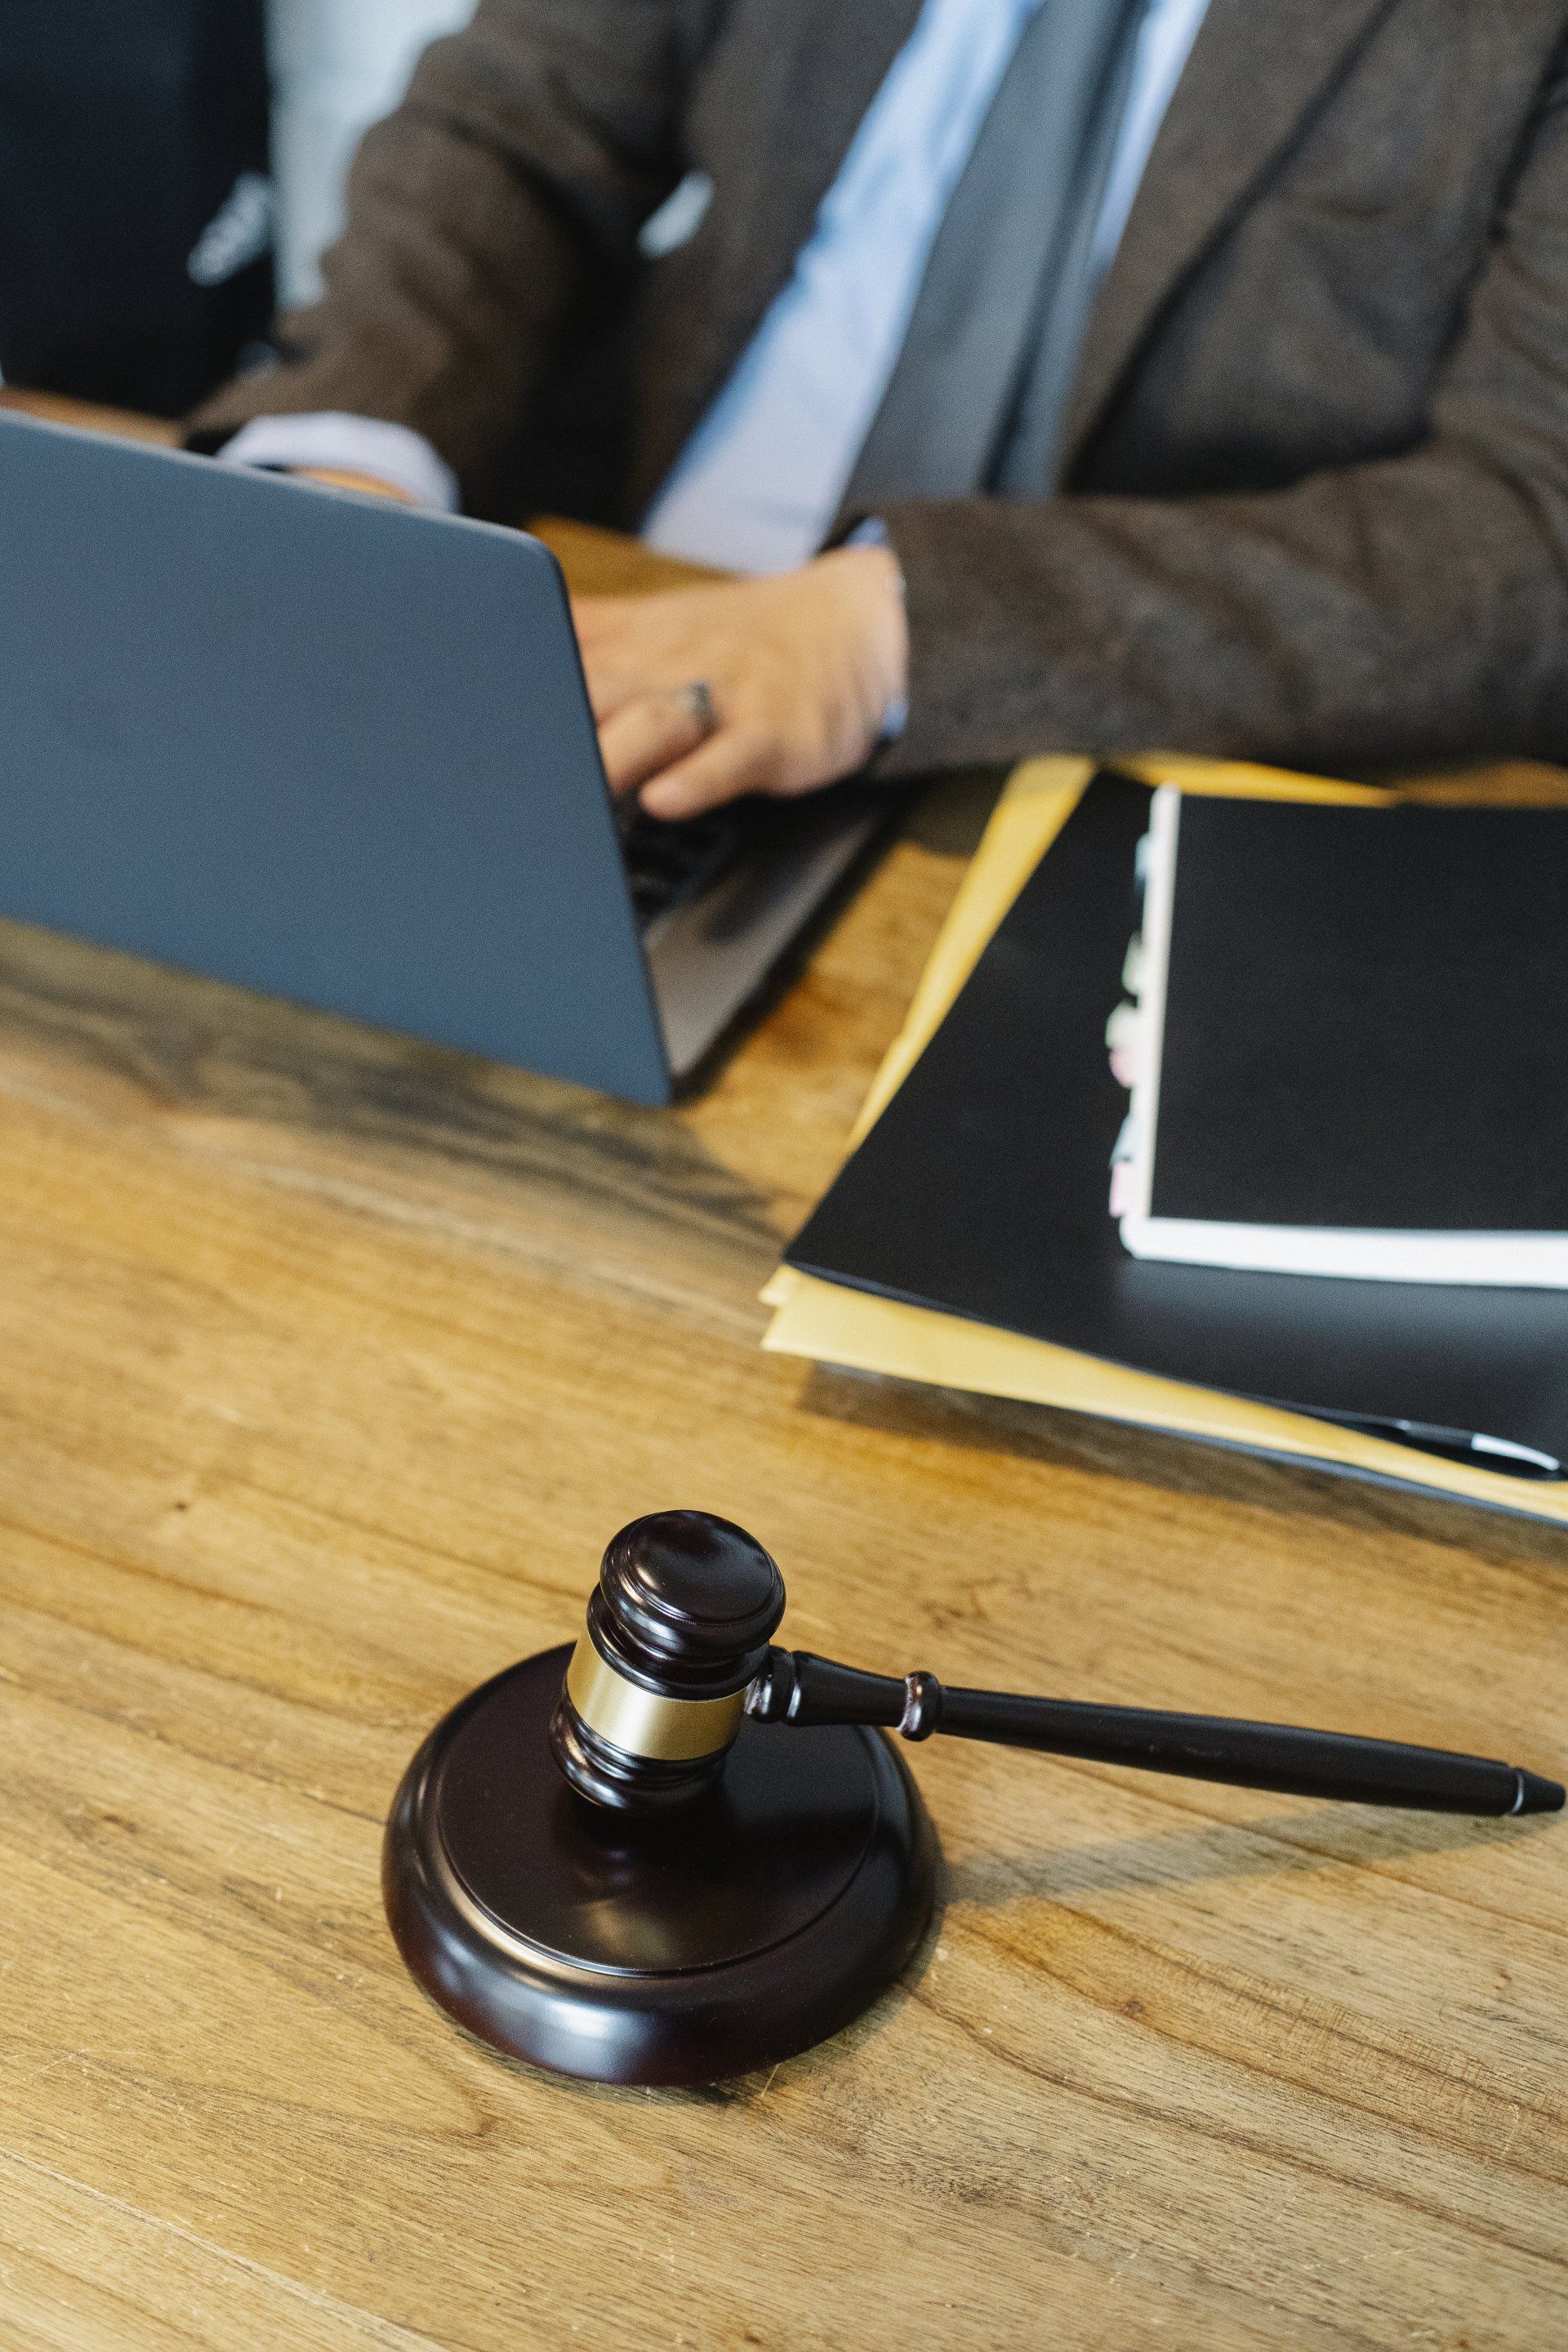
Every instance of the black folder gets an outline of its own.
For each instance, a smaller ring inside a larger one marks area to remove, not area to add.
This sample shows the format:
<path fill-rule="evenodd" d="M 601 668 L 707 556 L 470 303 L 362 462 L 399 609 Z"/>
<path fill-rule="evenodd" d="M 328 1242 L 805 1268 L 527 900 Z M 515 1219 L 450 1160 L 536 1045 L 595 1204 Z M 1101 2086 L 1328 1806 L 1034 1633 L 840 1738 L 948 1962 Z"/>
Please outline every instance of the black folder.
<path fill-rule="evenodd" d="M 938 1032 L 785 1255 L 790 1266 L 827 1280 L 1013 1330 L 1143 1372 L 1334 1421 L 1387 1428 L 1409 1422 L 1479 1433 L 1560 1460 L 1568 1457 L 1568 1292 L 1362 1281 L 1223 1270 L 1131 1259 L 1108 1211 L 1108 1168 L 1127 1099 L 1109 1068 L 1104 1034 L 1130 937 L 1139 925 L 1133 859 L 1149 818 L 1149 788 L 1107 773 L 1096 778 L 1003 921 Z"/>

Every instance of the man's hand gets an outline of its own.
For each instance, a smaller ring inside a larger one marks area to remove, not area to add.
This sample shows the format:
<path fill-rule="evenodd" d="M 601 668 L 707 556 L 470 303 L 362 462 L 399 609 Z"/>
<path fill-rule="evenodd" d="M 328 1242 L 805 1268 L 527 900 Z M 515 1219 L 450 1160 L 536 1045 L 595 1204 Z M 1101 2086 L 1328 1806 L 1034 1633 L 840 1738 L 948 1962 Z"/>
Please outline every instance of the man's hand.
<path fill-rule="evenodd" d="M 326 486 L 384 498 L 408 505 L 416 503 L 407 492 L 379 477 L 345 469 L 324 467 L 293 467 L 287 469 L 297 478 L 317 482 Z"/>
<path fill-rule="evenodd" d="M 587 597 L 573 607 L 609 782 L 616 793 L 637 793 L 649 813 L 666 819 L 690 816 L 751 792 L 784 797 L 802 794 L 856 771 L 874 749 L 889 709 L 907 693 L 908 639 L 900 571 L 889 549 L 841 549 L 776 577 L 674 590 L 642 597 Z M 714 715 L 710 729 L 685 690 L 706 685 Z"/>

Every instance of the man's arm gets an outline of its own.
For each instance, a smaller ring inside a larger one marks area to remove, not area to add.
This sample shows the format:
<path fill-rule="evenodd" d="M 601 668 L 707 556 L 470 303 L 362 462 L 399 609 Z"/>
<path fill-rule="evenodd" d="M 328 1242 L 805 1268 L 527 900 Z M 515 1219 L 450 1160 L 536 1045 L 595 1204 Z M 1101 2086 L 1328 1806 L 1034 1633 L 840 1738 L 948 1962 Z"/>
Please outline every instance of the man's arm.
<path fill-rule="evenodd" d="M 1543 100 L 1524 161 L 1433 404 L 1429 438 L 1405 456 L 1320 474 L 1280 492 L 1167 500 L 1071 495 L 1044 505 L 889 503 L 884 513 L 907 586 L 910 680 L 908 731 L 882 758 L 888 773 L 1058 749 L 1158 748 L 1241 754 L 1333 772 L 1482 751 L 1568 759 L 1568 114 L 1561 82 Z"/>
<path fill-rule="evenodd" d="M 631 276 L 639 226 L 679 181 L 678 110 L 703 26 L 717 6 L 696 0 L 483 0 L 472 26 L 426 51 L 403 108 L 365 137 L 350 179 L 346 234 L 325 258 L 323 300 L 289 323 L 299 356 L 279 370 L 230 385 L 191 421 L 199 442 L 262 415 L 340 412 L 395 423 L 425 436 L 472 496 L 494 474 L 526 425 L 530 396 L 584 301 L 612 299 Z"/>
<path fill-rule="evenodd" d="M 351 476 L 407 503 L 442 512 L 457 512 L 461 499 L 456 478 L 426 439 L 405 426 L 359 415 L 329 412 L 251 417 L 217 452 L 221 462 L 230 466 L 319 476 Z"/>
<path fill-rule="evenodd" d="M 1568 760 L 1568 115 L 1556 81 L 1524 132 L 1518 179 L 1488 245 L 1420 444 L 1403 456 L 1321 473 L 1274 493 L 1162 499 L 1073 494 L 1042 503 L 889 501 L 882 509 L 898 564 L 877 568 L 871 551 L 830 556 L 778 579 L 584 614 L 584 651 L 613 774 L 664 815 L 684 814 L 747 789 L 795 793 L 832 779 L 876 751 L 875 696 L 908 691 L 907 730 L 878 751 L 878 770 L 889 776 L 1064 748 L 1200 750 L 1336 772 L 1491 752 Z M 696 746 L 675 681 L 706 680 L 719 726 Z M 894 603 L 901 567 L 908 612 Z"/>

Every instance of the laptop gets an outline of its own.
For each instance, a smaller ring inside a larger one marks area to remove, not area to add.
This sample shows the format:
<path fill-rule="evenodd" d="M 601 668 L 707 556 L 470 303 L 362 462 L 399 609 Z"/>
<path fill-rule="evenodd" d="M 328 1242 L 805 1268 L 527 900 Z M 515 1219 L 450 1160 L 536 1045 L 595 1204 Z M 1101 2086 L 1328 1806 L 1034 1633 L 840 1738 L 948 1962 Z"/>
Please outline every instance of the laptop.
<path fill-rule="evenodd" d="M 0 914 L 646 1103 L 664 1103 L 699 1071 L 798 935 L 888 821 L 891 797 L 863 783 L 667 826 L 612 801 L 602 768 L 561 572 L 549 550 L 519 531 L 215 465 L 203 458 L 11 416 L 0 418 Z"/>

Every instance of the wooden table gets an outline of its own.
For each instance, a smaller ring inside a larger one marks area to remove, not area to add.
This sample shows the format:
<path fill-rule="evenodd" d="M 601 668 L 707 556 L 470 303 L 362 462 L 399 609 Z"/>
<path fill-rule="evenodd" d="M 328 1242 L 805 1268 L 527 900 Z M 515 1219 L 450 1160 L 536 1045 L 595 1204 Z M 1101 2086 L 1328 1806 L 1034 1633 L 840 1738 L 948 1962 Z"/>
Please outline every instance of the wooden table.
<path fill-rule="evenodd" d="M 382 1924 L 377 1848 L 389 1795 L 423 1730 L 479 1677 L 574 1630 L 606 1535 L 643 1508 L 689 1501 L 735 1516 L 778 1553 L 801 1643 L 890 1669 L 1342 1724 L 1563 1766 L 1568 1544 L 1552 1533 L 1052 1415 L 808 1370 L 759 1352 L 758 1288 L 834 1160 L 955 883 L 973 813 L 954 792 L 925 811 L 708 1094 L 672 1114 L 649 1114 L 11 926 L 0 926 L 0 2347 L 28 2352 L 362 2352 L 766 2347 L 766 2352 L 1226 2352 L 1243 2347 L 1556 2352 L 1568 2328 L 1568 1829 L 1331 1809 L 934 1742 L 919 1759 L 950 1865 L 946 1913 L 906 1982 L 853 2030 L 764 2075 L 696 2095 L 583 2089 L 504 2064 L 460 2037 L 405 1979 Z"/>

